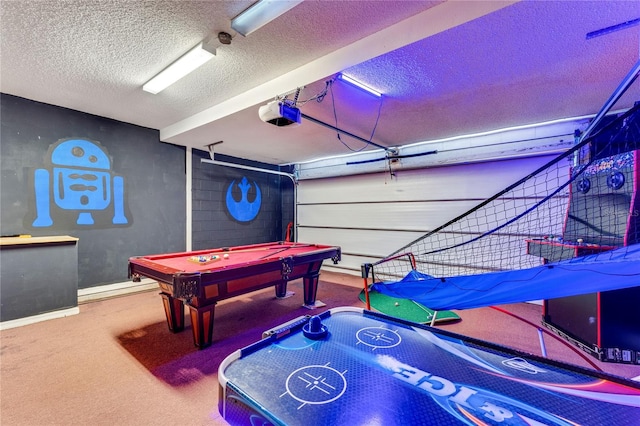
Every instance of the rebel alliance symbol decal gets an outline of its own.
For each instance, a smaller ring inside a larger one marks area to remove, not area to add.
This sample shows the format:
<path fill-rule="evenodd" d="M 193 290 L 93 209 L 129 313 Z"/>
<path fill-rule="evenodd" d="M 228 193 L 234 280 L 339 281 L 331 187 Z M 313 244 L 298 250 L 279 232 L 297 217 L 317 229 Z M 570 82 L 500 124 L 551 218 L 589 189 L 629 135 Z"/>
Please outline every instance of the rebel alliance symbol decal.
<path fill-rule="evenodd" d="M 226 197 L 226 205 L 229 212 L 234 219 L 241 222 L 247 222 L 253 220 L 257 215 L 261 206 L 261 192 L 256 182 L 253 182 L 256 194 L 254 199 L 251 203 L 248 199 L 247 195 L 251 186 L 245 177 L 243 177 L 240 183 L 237 185 L 241 192 L 241 198 L 239 202 L 235 200 L 232 193 L 236 180 L 232 181 L 227 190 Z"/>

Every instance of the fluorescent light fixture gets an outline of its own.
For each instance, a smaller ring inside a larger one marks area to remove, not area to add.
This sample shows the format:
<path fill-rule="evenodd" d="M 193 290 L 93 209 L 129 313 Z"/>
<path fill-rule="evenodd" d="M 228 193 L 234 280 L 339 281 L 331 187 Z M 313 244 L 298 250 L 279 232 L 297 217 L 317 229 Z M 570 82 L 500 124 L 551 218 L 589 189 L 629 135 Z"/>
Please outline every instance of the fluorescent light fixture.
<path fill-rule="evenodd" d="M 376 97 L 381 97 L 382 95 L 381 93 L 373 89 L 346 75 L 341 73 L 336 77 L 340 80 L 345 82 Z"/>
<path fill-rule="evenodd" d="M 231 28 L 240 34 L 246 36 L 288 11 L 304 0 L 259 0 L 247 9 L 234 18 L 231 23 Z"/>
<path fill-rule="evenodd" d="M 153 94 L 158 93 L 193 71 L 211 59 L 215 54 L 215 50 L 205 46 L 203 42 L 200 43 L 143 85 L 143 90 Z"/>

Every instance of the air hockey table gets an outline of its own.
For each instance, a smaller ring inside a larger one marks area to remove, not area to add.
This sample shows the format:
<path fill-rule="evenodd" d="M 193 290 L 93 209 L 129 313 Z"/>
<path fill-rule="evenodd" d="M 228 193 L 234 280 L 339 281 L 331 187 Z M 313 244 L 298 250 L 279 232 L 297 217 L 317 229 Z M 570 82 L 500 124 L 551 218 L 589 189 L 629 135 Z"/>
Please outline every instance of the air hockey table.
<path fill-rule="evenodd" d="M 498 345 L 361 309 L 348 307 L 328 310 L 318 315 L 301 317 L 266 332 L 263 339 L 228 356 L 219 367 L 219 412 L 230 425 L 461 425 L 640 425 L 640 383 L 523 353 Z"/>
<path fill-rule="evenodd" d="M 304 306 L 314 309 L 321 266 L 326 258 L 337 264 L 341 257 L 341 247 L 295 242 L 274 242 L 185 252 L 133 257 L 129 259 L 128 275 L 135 281 L 144 276 L 159 281 L 169 331 L 178 332 L 184 330 L 184 305 L 188 305 L 195 347 L 202 349 L 209 346 L 212 341 L 215 305 L 218 301 L 261 289 L 273 286 L 277 297 L 287 297 L 287 282 L 303 278 Z"/>

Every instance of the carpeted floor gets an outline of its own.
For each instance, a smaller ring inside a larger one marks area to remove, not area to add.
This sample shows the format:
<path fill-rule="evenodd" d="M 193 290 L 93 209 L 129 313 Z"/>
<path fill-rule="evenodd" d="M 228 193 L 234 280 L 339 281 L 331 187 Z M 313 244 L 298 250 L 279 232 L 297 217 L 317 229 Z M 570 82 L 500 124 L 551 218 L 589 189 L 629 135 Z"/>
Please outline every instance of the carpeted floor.
<path fill-rule="evenodd" d="M 288 285 L 296 294 L 288 299 L 275 299 L 272 288 L 220 302 L 216 307 L 213 346 L 199 351 L 193 345 L 190 324 L 183 333 L 173 334 L 168 331 L 158 291 L 140 293 L 81 305 L 79 315 L 39 323 L 0 332 L 0 424 L 4 426 L 66 425 L 226 425 L 219 415 L 217 405 L 218 391 L 217 372 L 220 362 L 230 353 L 259 339 L 263 331 L 294 318 L 314 312 L 301 307 L 302 286 L 300 279 Z M 540 349 L 537 330 L 503 313 L 487 308 L 456 312 L 463 318 L 457 323 L 437 324 L 440 328 L 524 350 L 539 355 Z M 360 277 L 323 272 L 317 298 L 328 305 L 315 312 L 338 306 L 363 306 L 358 297 L 362 285 Z M 589 368 L 589 364 L 560 342 L 547 336 L 545 340 L 549 357 Z M 607 372 L 629 378 L 640 375 L 640 367 L 594 361 L 596 365 Z M 517 304 L 502 307 L 539 325 L 541 306 Z"/>

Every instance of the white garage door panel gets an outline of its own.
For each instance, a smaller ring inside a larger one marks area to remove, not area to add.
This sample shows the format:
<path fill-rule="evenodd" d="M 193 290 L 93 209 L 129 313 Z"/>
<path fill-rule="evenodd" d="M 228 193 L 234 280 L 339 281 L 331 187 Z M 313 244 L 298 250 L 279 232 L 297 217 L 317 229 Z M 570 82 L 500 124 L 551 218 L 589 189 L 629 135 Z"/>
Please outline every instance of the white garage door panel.
<path fill-rule="evenodd" d="M 345 228 L 383 229 L 414 230 L 420 232 L 427 232 L 475 206 L 478 202 L 460 200 L 462 201 L 387 203 L 308 205 L 299 205 L 298 210 L 298 225 L 303 226 L 315 226 Z"/>
<path fill-rule="evenodd" d="M 357 268 L 346 268 L 342 267 L 342 261 L 339 265 L 327 264 L 323 264 L 321 271 L 340 273 L 349 275 L 357 277 L 361 277 L 360 267 L 358 264 Z M 321 277 L 322 280 L 322 274 Z"/>
<path fill-rule="evenodd" d="M 313 243 L 340 246 L 343 253 L 370 256 L 378 256 L 382 258 L 423 235 L 423 233 L 411 232 L 381 231 L 349 230 L 329 230 L 318 228 L 299 228 L 298 231 L 299 236 L 298 241 L 309 243 Z"/>
<path fill-rule="evenodd" d="M 377 174 L 300 181 L 298 188 L 298 200 L 299 204 L 322 203 L 335 203 L 371 201 L 434 200 L 465 199 L 483 200 L 499 192 L 508 185 L 517 181 L 549 161 L 550 157 L 535 157 L 510 161 L 491 162 L 399 172 L 395 178 L 383 173 Z"/>
<path fill-rule="evenodd" d="M 363 263 L 374 263 L 421 238 L 428 232 L 463 214 L 537 169 L 554 157 L 550 156 L 404 171 L 399 172 L 395 178 L 383 173 L 301 181 L 298 186 L 297 225 L 298 241 L 341 246 L 343 259 L 337 266 L 325 261 L 324 268 L 358 274 Z M 537 266 L 541 260 L 526 254 L 526 238 L 541 232 L 560 235 L 568 201 L 565 190 L 564 196 L 558 197 L 527 215 L 525 219 L 504 227 L 490 237 L 464 246 L 470 249 L 466 254 L 458 250 L 440 252 L 419 268 L 432 275 L 447 276 L 458 273 L 473 274 L 488 269 L 509 269 L 514 266 L 513 253 L 519 253 L 520 267 Z M 462 221 L 448 228 L 449 234 L 435 236 L 417 251 L 423 252 L 468 241 L 480 233 L 495 229 L 497 225 L 506 223 L 541 199 L 540 194 L 533 191 L 532 184 L 549 185 L 548 191 L 554 190 L 556 177 L 563 181 L 569 176 L 569 161 L 562 161 L 551 169 L 553 178 L 541 177 L 519 188 L 518 192 L 491 202 Z M 558 228 L 549 232 L 549 224 L 554 224 Z"/>
<path fill-rule="evenodd" d="M 408 230 L 426 233 L 479 205 L 476 201 L 458 200 L 459 201 L 355 204 L 304 205 L 298 206 L 298 225 L 304 227 L 351 228 L 377 230 Z M 508 199 L 494 201 L 476 212 L 471 213 L 470 217 L 491 217 L 490 221 L 481 221 L 487 225 L 483 228 L 472 230 L 476 232 L 484 232 L 498 225 L 493 219 L 503 223 L 529 208 L 539 200 L 533 199 Z M 551 199 L 543 207 L 532 210 L 527 216 L 527 220 L 518 223 L 524 233 L 540 228 L 535 223 L 544 224 L 561 223 L 558 218 L 565 217 L 567 198 Z M 552 231 L 556 234 L 561 234 L 562 228 Z M 512 226 L 508 232 L 516 232 Z"/>
<path fill-rule="evenodd" d="M 332 261 L 325 261 L 323 264 L 323 269 L 325 269 L 337 272 L 343 272 L 359 276 L 361 276 L 361 265 L 365 263 L 373 263 L 380 259 L 376 258 L 358 256 L 354 256 L 346 254 L 342 256 L 342 260 L 335 266 Z"/>

